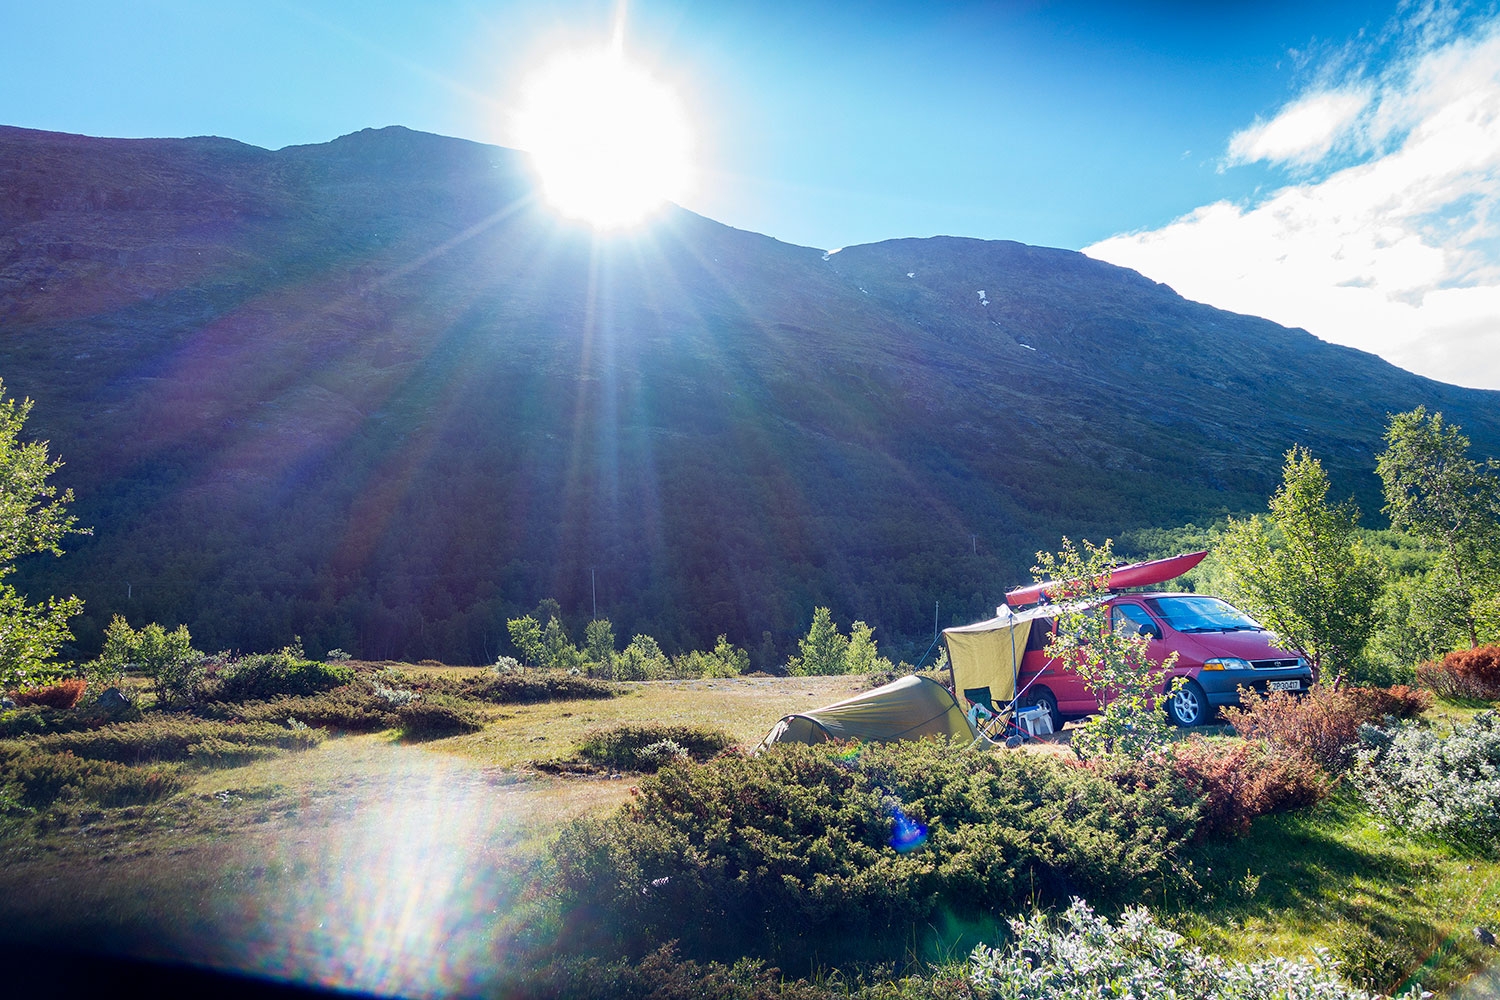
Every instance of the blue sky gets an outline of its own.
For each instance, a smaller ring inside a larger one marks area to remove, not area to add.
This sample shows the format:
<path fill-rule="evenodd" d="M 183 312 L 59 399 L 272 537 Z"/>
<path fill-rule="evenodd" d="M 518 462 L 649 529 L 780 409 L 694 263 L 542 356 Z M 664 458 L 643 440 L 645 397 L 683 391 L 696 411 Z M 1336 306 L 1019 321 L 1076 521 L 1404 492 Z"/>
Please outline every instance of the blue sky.
<path fill-rule="evenodd" d="M 700 183 L 683 204 L 712 218 L 799 244 L 828 248 L 903 236 L 961 235 L 1073 248 L 1138 269 L 1192 297 L 1300 327 L 1444 380 L 1500 389 L 1500 211 L 1500 53 L 1494 8 L 1405 3 L 1013 3 L 925 4 L 639 0 L 626 9 L 626 49 L 682 95 L 697 134 Z M 550 53 L 607 39 L 617 6 L 604 0 L 542 2 L 314 3 L 53 0 L 47 4 L 0 0 L 0 123 L 107 136 L 222 135 L 269 148 L 328 140 L 359 128 L 391 124 L 510 145 L 522 81 Z M 1471 130 L 1436 145 L 1408 148 L 1465 114 Z M 1389 209 L 1415 186 L 1429 197 Z M 1308 266 L 1308 262 L 1350 259 L 1346 269 Z"/>

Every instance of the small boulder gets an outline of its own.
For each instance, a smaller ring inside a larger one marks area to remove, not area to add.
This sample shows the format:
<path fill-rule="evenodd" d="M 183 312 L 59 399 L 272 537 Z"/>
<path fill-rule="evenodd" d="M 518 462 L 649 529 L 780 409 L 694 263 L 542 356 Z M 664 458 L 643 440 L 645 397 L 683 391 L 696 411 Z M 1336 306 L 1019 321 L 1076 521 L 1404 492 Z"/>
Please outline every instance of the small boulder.
<path fill-rule="evenodd" d="M 96 706 L 101 710 L 111 714 L 121 712 L 131 707 L 131 701 L 118 687 L 110 687 L 101 693 L 96 700 Z"/>

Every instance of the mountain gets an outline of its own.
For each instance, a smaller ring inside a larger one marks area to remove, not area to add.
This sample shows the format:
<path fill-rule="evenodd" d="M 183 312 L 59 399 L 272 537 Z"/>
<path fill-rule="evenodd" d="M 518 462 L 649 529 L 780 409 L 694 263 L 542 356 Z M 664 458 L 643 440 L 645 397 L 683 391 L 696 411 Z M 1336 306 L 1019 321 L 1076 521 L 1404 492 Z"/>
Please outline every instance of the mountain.
<path fill-rule="evenodd" d="M 49 441 L 92 536 L 74 539 L 67 556 L 26 561 L 19 580 L 32 594 L 77 592 L 88 604 L 76 630 L 86 651 L 112 615 L 188 625 L 203 648 L 270 649 L 300 633 L 313 653 L 337 646 L 363 656 L 484 662 L 509 649 L 503 622 L 555 597 L 576 632 L 596 604 L 623 635 L 648 631 L 670 648 L 709 643 L 718 632 L 754 649 L 767 631 L 784 656 L 819 603 L 874 625 L 887 648 L 916 657 L 930 640 L 934 602 L 943 624 L 982 616 L 1062 534 L 1093 539 L 1263 508 L 1290 445 L 1306 444 L 1374 521 L 1381 502 L 1372 469 L 1387 413 L 1425 404 L 1464 426 L 1480 455 L 1500 454 L 1500 394 L 1441 385 L 1299 331 L 1188 301 L 1138 274 L 1067 251 L 955 238 L 895 240 L 824 255 L 671 208 L 640 232 L 601 237 L 542 208 L 518 153 L 393 127 L 273 152 L 218 138 L 119 141 L 0 127 L 0 374 L 9 393 L 37 401 L 27 431 Z"/>

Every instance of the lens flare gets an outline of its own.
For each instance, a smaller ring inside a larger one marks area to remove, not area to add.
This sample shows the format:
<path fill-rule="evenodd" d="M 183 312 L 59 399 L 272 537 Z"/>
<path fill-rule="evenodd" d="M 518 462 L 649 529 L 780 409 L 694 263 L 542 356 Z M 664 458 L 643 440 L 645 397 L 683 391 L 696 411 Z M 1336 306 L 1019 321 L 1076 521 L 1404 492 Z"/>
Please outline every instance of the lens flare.
<path fill-rule="evenodd" d="M 625 58 L 618 45 L 601 49 L 569 53 L 552 60 L 528 81 L 517 126 L 520 145 L 531 154 L 548 201 L 564 214 L 606 229 L 633 225 L 668 200 L 679 199 L 688 192 L 692 178 L 692 141 L 681 103 L 671 89 Z"/>
<path fill-rule="evenodd" d="M 927 826 L 906 816 L 899 806 L 893 806 L 892 813 L 894 822 L 890 846 L 900 853 L 908 853 L 925 845 L 928 837 L 928 830 Z"/>

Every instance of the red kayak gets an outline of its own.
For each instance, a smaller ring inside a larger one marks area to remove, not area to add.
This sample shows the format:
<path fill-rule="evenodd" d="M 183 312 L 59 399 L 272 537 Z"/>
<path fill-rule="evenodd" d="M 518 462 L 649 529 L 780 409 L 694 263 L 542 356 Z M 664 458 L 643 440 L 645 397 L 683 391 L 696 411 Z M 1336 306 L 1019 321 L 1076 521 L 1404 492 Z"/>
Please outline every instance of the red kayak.
<path fill-rule="evenodd" d="M 1208 555 L 1206 550 L 1161 559 L 1116 567 L 1110 573 L 1106 589 L 1113 590 L 1156 585 L 1170 580 L 1187 572 L 1199 564 Z M 1008 591 L 1005 597 L 1007 605 L 1016 607 L 1037 603 L 1059 586 L 1059 581 L 1047 581 Z"/>

